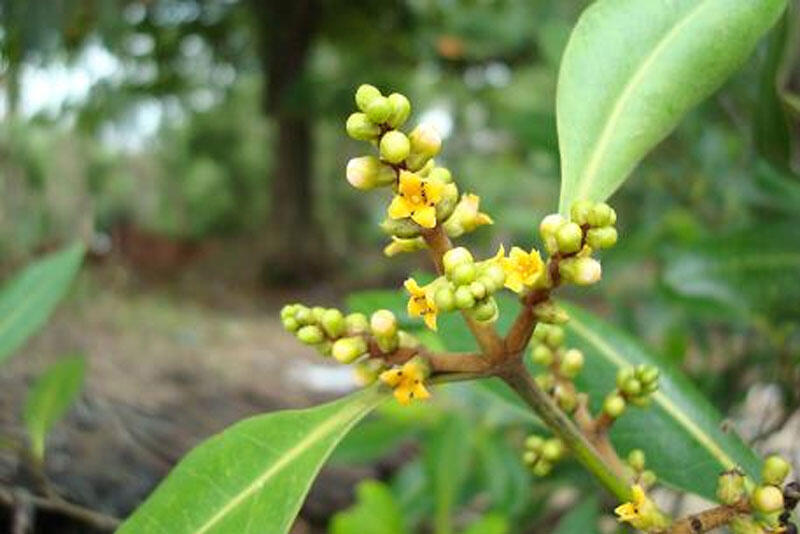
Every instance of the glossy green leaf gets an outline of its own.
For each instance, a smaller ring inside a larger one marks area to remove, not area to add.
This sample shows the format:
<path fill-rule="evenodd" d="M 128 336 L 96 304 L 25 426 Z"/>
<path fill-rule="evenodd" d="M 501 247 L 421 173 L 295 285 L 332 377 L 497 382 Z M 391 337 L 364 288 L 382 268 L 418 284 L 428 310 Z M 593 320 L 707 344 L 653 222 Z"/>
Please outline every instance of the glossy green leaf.
<path fill-rule="evenodd" d="M 85 373 L 85 359 L 81 356 L 72 356 L 58 361 L 50 366 L 34 383 L 28 394 L 23 411 L 23 418 L 30 443 L 32 456 L 40 460 L 44 458 L 45 442 L 48 433 L 55 424 L 66 412 L 82 389 Z"/>
<path fill-rule="evenodd" d="M 384 484 L 377 481 L 369 480 L 360 483 L 356 491 L 357 495 L 357 502 L 353 507 L 334 516 L 329 530 L 330 534 L 406 534 L 408 531 L 405 525 L 405 518 L 391 490 Z"/>
<path fill-rule="evenodd" d="M 583 499 L 568 511 L 559 522 L 553 534 L 599 534 L 598 520 L 600 514 L 599 505 L 595 496 Z"/>
<path fill-rule="evenodd" d="M 167 532 L 171 534 L 236 533 L 284 533 L 288 531 L 317 473 L 336 445 L 354 425 L 386 398 L 387 394 L 373 387 L 334 402 L 303 410 L 292 410 L 257 416 L 242 421 L 204 442 L 188 454 L 150 496 L 119 529 L 118 533 Z"/>
<path fill-rule="evenodd" d="M 5 284 L 0 292 L 0 362 L 6 359 L 43 325 L 59 301 L 63 297 L 81 265 L 84 249 L 82 244 L 77 243 L 67 248 L 52 254 L 30 265 Z"/>
<path fill-rule="evenodd" d="M 449 534 L 453 532 L 452 517 L 457 504 L 461 486 L 468 473 L 471 444 L 469 427 L 466 421 L 454 413 L 446 419 L 440 426 L 426 436 L 425 443 L 424 459 L 435 508 L 433 521 L 435 534 Z"/>
<path fill-rule="evenodd" d="M 573 31 L 563 56 L 557 90 L 557 120 L 562 169 L 562 184 L 559 209 L 563 214 L 576 199 L 605 200 L 618 188 L 641 159 L 676 126 L 684 114 L 720 86 L 751 52 L 760 36 L 770 28 L 784 9 L 785 0 L 670 0 L 599 0 L 586 9 Z"/>
<path fill-rule="evenodd" d="M 800 318 L 800 285 L 796 282 L 800 276 L 800 252 L 796 245 L 800 240 L 800 226 L 788 223 L 779 225 L 760 225 L 756 228 L 713 237 L 694 244 L 690 249 L 670 252 L 666 257 L 667 262 L 663 277 L 665 285 L 678 295 L 710 305 L 715 312 L 740 315 L 763 314 L 782 319 Z"/>
<path fill-rule="evenodd" d="M 759 468 L 759 459 L 731 429 L 724 429 L 722 417 L 694 386 L 674 367 L 642 346 L 628 335 L 588 312 L 568 304 L 564 304 L 571 317 L 568 327 L 568 344 L 583 350 L 586 356 L 586 366 L 577 381 L 581 388 L 589 392 L 596 410 L 607 392 L 615 386 L 615 376 L 619 368 L 645 363 L 657 366 L 661 371 L 661 388 L 653 397 L 653 404 L 647 409 L 631 407 L 614 425 L 611 435 L 612 441 L 623 454 L 634 448 L 642 448 L 646 453 L 649 468 L 654 470 L 661 482 L 714 500 L 716 481 L 720 472 L 738 466 L 752 476 L 756 476 Z"/>

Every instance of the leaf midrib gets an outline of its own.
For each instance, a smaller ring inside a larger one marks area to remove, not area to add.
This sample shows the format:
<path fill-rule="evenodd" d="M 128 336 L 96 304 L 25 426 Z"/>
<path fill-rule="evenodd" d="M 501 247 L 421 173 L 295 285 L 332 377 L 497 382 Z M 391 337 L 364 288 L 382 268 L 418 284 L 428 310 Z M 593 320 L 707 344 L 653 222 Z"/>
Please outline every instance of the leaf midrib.
<path fill-rule="evenodd" d="M 579 199 L 583 198 L 585 191 L 597 172 L 607 146 L 616 128 L 616 124 L 625 108 L 626 102 L 632 93 L 645 77 L 646 72 L 661 52 L 702 9 L 707 6 L 709 2 L 701 2 L 690 11 L 669 31 L 662 37 L 650 53 L 645 57 L 627 83 L 614 104 L 602 132 L 578 181 L 578 187 L 575 198 Z"/>

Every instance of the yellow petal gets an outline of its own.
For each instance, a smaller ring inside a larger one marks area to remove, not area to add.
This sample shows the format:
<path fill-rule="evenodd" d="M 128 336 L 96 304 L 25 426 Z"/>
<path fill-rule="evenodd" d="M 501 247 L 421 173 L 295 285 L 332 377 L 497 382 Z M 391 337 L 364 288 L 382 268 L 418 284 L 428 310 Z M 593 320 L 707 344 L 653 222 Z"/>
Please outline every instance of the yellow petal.
<path fill-rule="evenodd" d="M 422 288 L 418 284 L 415 279 L 409 278 L 404 282 L 404 286 L 409 293 L 414 296 L 423 294 L 424 292 Z"/>
<path fill-rule="evenodd" d="M 382 372 L 379 376 L 380 381 L 387 385 L 391 387 L 397 386 L 400 382 L 403 376 L 402 372 L 398 369 L 393 369 Z"/>
<path fill-rule="evenodd" d="M 522 281 L 520 277 L 515 271 L 507 275 L 505 283 L 505 287 L 516 293 L 521 293 L 523 289 L 523 285 Z"/>
<path fill-rule="evenodd" d="M 427 327 L 435 332 L 437 329 L 437 315 L 434 313 L 427 313 L 424 317 L 424 321 Z"/>
<path fill-rule="evenodd" d="M 401 171 L 398 189 L 401 194 L 407 196 L 419 195 L 422 187 L 422 179 L 416 174 L 406 171 Z"/>
<path fill-rule="evenodd" d="M 519 247 L 514 246 L 511 250 L 509 254 L 510 259 L 516 263 L 519 263 L 527 259 L 528 255 L 524 250 Z"/>
<path fill-rule="evenodd" d="M 421 381 L 420 383 L 415 385 L 412 389 L 413 397 L 420 400 L 424 400 L 430 398 L 430 393 Z"/>
<path fill-rule="evenodd" d="M 636 518 L 636 507 L 631 503 L 625 503 L 615 508 L 614 513 L 619 516 L 619 522 L 628 522 Z"/>
<path fill-rule="evenodd" d="M 395 219 L 400 219 L 405 218 L 411 215 L 413 208 L 402 196 L 395 196 L 389 206 L 387 212 L 390 218 Z"/>
<path fill-rule="evenodd" d="M 393 395 L 401 405 L 408 405 L 410 402 L 412 396 L 409 388 L 399 387 L 394 390 Z"/>
<path fill-rule="evenodd" d="M 438 203 L 441 199 L 443 189 L 444 185 L 438 182 L 432 181 L 426 181 L 422 183 L 422 188 L 424 188 L 427 198 L 429 202 Z"/>
<path fill-rule="evenodd" d="M 487 225 L 492 225 L 494 222 L 492 218 L 486 214 L 484 213 L 478 213 L 476 217 L 476 226 Z"/>
<path fill-rule="evenodd" d="M 412 218 L 416 223 L 425 228 L 432 228 L 436 226 L 436 212 L 435 207 L 427 206 L 417 210 L 413 213 Z"/>

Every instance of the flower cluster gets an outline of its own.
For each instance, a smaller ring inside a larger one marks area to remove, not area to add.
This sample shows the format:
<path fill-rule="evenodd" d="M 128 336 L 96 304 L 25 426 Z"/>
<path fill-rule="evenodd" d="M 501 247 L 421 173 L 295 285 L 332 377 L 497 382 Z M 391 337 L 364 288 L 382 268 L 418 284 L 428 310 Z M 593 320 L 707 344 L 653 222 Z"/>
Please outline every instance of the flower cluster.
<path fill-rule="evenodd" d="M 645 490 L 654 485 L 657 479 L 656 475 L 652 470 L 646 469 L 646 457 L 644 452 L 640 449 L 632 449 L 626 457 L 626 463 L 630 470 L 630 478 Z"/>
<path fill-rule="evenodd" d="M 522 457 L 524 463 L 531 471 L 535 475 L 541 477 L 548 475 L 552 470 L 555 463 L 564 458 L 566 454 L 567 450 L 562 440 L 554 437 L 550 438 L 544 438 L 535 434 L 527 437 L 524 444 L 525 450 Z"/>
<path fill-rule="evenodd" d="M 578 400 L 575 386 L 572 380 L 580 373 L 584 364 L 584 354 L 576 348 L 565 349 L 564 345 L 565 333 L 561 326 L 539 323 L 534 332 L 531 353 L 531 358 L 534 363 L 547 369 L 544 373 L 536 374 L 535 379 L 541 388 L 552 396 L 562 410 L 568 413 L 574 412 L 577 407 Z"/>
<path fill-rule="evenodd" d="M 616 379 L 616 389 L 605 398 L 603 405 L 603 411 L 610 417 L 615 419 L 623 414 L 628 404 L 640 407 L 645 407 L 649 405 L 652 395 L 658 390 L 660 373 L 657 367 L 642 364 L 635 367 L 627 367 L 619 370 Z"/>

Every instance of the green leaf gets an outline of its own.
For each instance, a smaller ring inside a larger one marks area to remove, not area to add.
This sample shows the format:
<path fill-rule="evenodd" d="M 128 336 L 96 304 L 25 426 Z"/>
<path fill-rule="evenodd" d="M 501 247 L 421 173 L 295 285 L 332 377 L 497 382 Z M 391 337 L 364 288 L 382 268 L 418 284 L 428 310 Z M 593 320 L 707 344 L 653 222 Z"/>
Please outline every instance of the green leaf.
<path fill-rule="evenodd" d="M 683 297 L 711 305 L 716 313 L 749 316 L 753 314 L 763 314 L 783 319 L 800 318 L 800 285 L 796 282 L 800 276 L 800 252 L 793 245 L 800 242 L 800 228 L 797 224 L 788 223 L 784 224 L 760 225 L 755 229 L 734 232 L 700 241 L 689 250 L 673 251 L 666 255 L 667 263 L 663 276 L 664 282 L 669 289 Z"/>
<path fill-rule="evenodd" d="M 559 209 L 564 214 L 577 199 L 605 200 L 619 187 L 640 160 L 675 127 L 686 112 L 713 92 L 748 56 L 758 40 L 778 18 L 786 5 L 786 0 L 675 0 L 670 2 L 633 0 L 599 0 L 586 9 L 573 31 L 562 60 L 557 91 L 557 119 L 562 169 L 562 184 Z"/>
<path fill-rule="evenodd" d="M 32 455 L 39 460 L 44 459 L 45 441 L 48 433 L 58 420 L 63 416 L 82 389 L 85 372 L 85 359 L 81 356 L 72 356 L 61 360 L 51 365 L 36 381 L 28 393 L 23 413 L 23 418 L 30 442 Z"/>
<path fill-rule="evenodd" d="M 506 534 L 510 531 L 508 520 L 503 516 L 495 513 L 491 513 L 484 516 L 474 523 L 470 525 L 468 529 L 464 531 L 464 534 Z"/>
<path fill-rule="evenodd" d="M 592 496 L 583 500 L 575 506 L 559 521 L 554 534 L 599 534 L 598 521 L 600 513 L 598 502 L 596 497 Z"/>
<path fill-rule="evenodd" d="M 611 433 L 612 441 L 623 455 L 635 447 L 646 451 L 648 467 L 654 470 L 661 481 L 675 487 L 715 500 L 716 481 L 720 472 L 738 466 L 754 477 L 759 473 L 759 459 L 732 430 L 724 430 L 722 418 L 714 408 L 692 384 L 672 365 L 646 349 L 628 335 L 578 307 L 563 303 L 571 318 L 567 325 L 569 345 L 584 350 L 587 365 L 576 381 L 582 390 L 589 391 L 596 411 L 604 397 L 615 385 L 615 375 L 620 368 L 644 363 L 657 366 L 661 372 L 660 390 L 654 395 L 652 405 L 646 409 L 632 407 L 615 423 Z"/>
<path fill-rule="evenodd" d="M 43 325 L 56 305 L 63 296 L 79 269 L 84 253 L 83 244 L 77 243 L 69 247 L 49 255 L 27 267 L 4 285 L 0 293 L 0 362 L 6 359 Z"/>
<path fill-rule="evenodd" d="M 466 478 L 468 471 L 471 448 L 470 431 L 467 423 L 463 418 L 454 414 L 449 417 L 433 432 L 426 437 L 424 456 L 425 465 L 432 490 L 435 509 L 434 514 L 434 533 L 439 534 L 448 534 L 453 532 L 452 518 L 462 484 Z"/>
<path fill-rule="evenodd" d="M 204 442 L 188 454 L 150 496 L 119 529 L 118 534 L 164 531 L 173 534 L 233 533 L 266 532 L 280 534 L 288 531 L 318 471 L 336 445 L 353 426 L 386 398 L 386 393 L 373 387 L 328 404 L 302 410 L 292 410 L 257 416 L 242 421 Z"/>
<path fill-rule="evenodd" d="M 403 514 L 391 490 L 384 484 L 377 481 L 368 480 L 359 484 L 357 491 L 357 503 L 349 509 L 334 515 L 329 534 L 360 534 L 364 533 L 377 534 L 406 534 L 407 530 Z"/>

